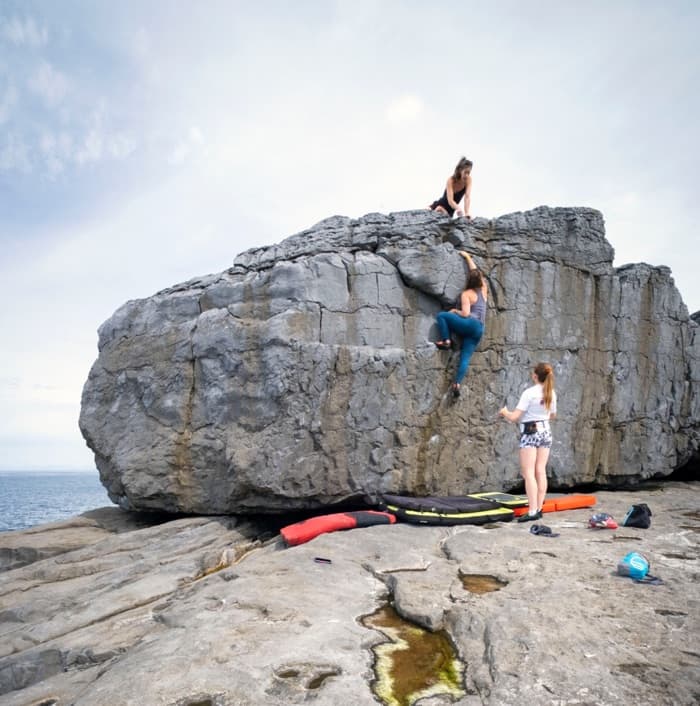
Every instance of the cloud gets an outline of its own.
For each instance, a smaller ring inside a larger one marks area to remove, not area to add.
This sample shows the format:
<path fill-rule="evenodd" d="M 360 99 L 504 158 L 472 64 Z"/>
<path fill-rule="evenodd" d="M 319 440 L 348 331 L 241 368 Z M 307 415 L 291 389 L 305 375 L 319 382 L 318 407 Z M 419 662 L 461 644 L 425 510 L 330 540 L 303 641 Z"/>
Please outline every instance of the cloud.
<path fill-rule="evenodd" d="M 177 144 L 170 154 L 167 161 L 172 166 L 176 166 L 185 162 L 203 147 L 204 143 L 204 138 L 200 129 L 196 126 L 190 128 L 186 137 Z"/>
<path fill-rule="evenodd" d="M 136 151 L 136 141 L 127 134 L 119 133 L 109 133 L 98 127 L 92 127 L 84 137 L 81 145 L 74 155 L 75 164 L 82 166 L 94 162 L 98 162 L 104 159 L 125 160 Z"/>
<path fill-rule="evenodd" d="M 29 85 L 30 90 L 44 100 L 48 107 L 56 107 L 65 97 L 69 89 L 69 82 L 65 75 L 56 69 L 46 61 L 43 61 L 30 80 Z"/>
<path fill-rule="evenodd" d="M 0 125 L 2 125 L 10 119 L 13 110 L 17 103 L 17 92 L 15 87 L 10 83 L 0 95 Z"/>
<path fill-rule="evenodd" d="M 51 132 L 45 132 L 41 137 L 39 143 L 39 148 L 48 172 L 52 176 L 56 176 L 64 171 L 66 163 L 70 161 L 73 148 L 73 142 L 71 136 L 65 132 L 60 132 L 58 135 Z"/>
<path fill-rule="evenodd" d="M 10 388 L 18 388 L 22 382 L 18 376 L 14 376 L 12 377 L 0 377 L 0 399 L 2 396 L 3 390 Z"/>
<path fill-rule="evenodd" d="M 73 156 L 73 161 L 80 166 L 98 162 L 104 159 L 122 160 L 126 159 L 135 152 L 137 144 L 135 139 L 127 133 L 116 130 L 114 131 L 104 125 L 105 106 L 101 107 L 94 111 L 90 119 L 90 126 L 79 141 L 79 144 Z"/>
<path fill-rule="evenodd" d="M 116 160 L 122 160 L 127 158 L 135 152 L 137 144 L 135 139 L 126 134 L 120 133 L 116 133 L 108 136 L 106 149 L 109 156 Z"/>
<path fill-rule="evenodd" d="M 38 48 L 47 44 L 48 40 L 48 31 L 46 27 L 38 25 L 32 17 L 28 17 L 23 20 L 16 17 L 6 20 L 0 20 L 0 36 L 9 42 L 17 46 L 27 46 Z"/>
<path fill-rule="evenodd" d="M 26 174 L 32 172 L 32 165 L 28 148 L 23 138 L 15 133 L 7 133 L 4 138 L 4 141 L 0 142 L 0 171 L 15 171 Z"/>
<path fill-rule="evenodd" d="M 39 170 L 42 175 L 52 179 L 62 175 L 73 166 L 81 167 L 104 160 L 122 161 L 127 159 L 136 151 L 137 141 L 127 133 L 107 133 L 99 126 L 93 125 L 83 135 L 73 134 L 66 130 L 62 130 L 55 132 L 48 128 L 41 131 L 29 144 L 25 137 L 15 132 L 10 132 L 0 139 L 0 171 L 14 171 L 26 174 Z"/>
<path fill-rule="evenodd" d="M 101 130 L 94 126 L 85 136 L 81 146 L 75 154 L 75 160 L 77 164 L 82 165 L 92 162 L 96 162 L 101 159 L 103 152 L 103 138 Z"/>
<path fill-rule="evenodd" d="M 393 124 L 413 123 L 420 117 L 424 111 L 424 103 L 419 97 L 412 94 L 406 94 L 392 100 L 386 108 L 384 112 L 385 119 L 388 123 Z"/>
<path fill-rule="evenodd" d="M 144 60 L 149 59 L 152 53 L 152 42 L 148 31 L 143 27 L 139 27 L 131 36 L 128 49 L 129 48 L 132 54 L 135 59 Z"/>

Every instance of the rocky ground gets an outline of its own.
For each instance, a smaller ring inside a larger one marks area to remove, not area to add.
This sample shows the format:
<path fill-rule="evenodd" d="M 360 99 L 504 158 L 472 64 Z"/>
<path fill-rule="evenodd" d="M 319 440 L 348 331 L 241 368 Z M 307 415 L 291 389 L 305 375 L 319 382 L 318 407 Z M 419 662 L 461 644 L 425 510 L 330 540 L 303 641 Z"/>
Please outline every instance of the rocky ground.
<path fill-rule="evenodd" d="M 637 491 L 599 492 L 596 508 L 621 520 L 632 503 L 646 502 L 654 512 L 650 529 L 591 530 L 586 527 L 590 509 L 546 514 L 542 522 L 561 535 L 551 538 L 530 534 L 528 524 L 498 523 L 489 526 L 421 527 L 406 525 L 382 526 L 323 535 L 306 544 L 288 549 L 264 524 L 225 517 L 186 518 L 151 524 L 155 519 L 108 508 L 63 522 L 0 536 L 0 703 L 4 706 L 141 706 L 346 705 L 374 704 L 374 647 L 387 638 L 361 620 L 391 600 L 402 617 L 432 630 L 446 630 L 464 665 L 461 696 L 433 695 L 418 699 L 419 706 L 539 704 L 696 704 L 700 698 L 700 604 L 698 552 L 700 484 L 671 482 Z M 663 585 L 643 585 L 615 575 L 616 562 L 632 549 L 644 553 Z M 501 590 L 479 594 L 464 589 L 463 577 L 481 573 L 501 579 Z M 328 565 L 313 561 L 318 556 L 332 560 Z M 407 697 L 385 703 L 412 703 Z"/>

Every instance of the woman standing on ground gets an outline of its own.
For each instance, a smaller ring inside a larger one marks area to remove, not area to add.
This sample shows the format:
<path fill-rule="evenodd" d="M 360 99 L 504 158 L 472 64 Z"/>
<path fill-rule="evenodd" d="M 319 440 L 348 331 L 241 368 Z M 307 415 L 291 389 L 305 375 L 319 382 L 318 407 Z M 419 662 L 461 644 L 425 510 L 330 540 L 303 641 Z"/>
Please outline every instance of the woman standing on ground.
<path fill-rule="evenodd" d="M 520 422 L 520 449 L 519 453 L 521 472 L 525 482 L 525 487 L 529 505 L 529 513 L 518 518 L 519 523 L 542 518 L 542 509 L 547 489 L 546 464 L 549 456 L 552 440 L 549 422 L 556 417 L 557 405 L 556 393 L 554 389 L 554 374 L 551 365 L 540 362 L 535 367 L 532 374 L 532 379 L 535 384 L 524 391 L 515 409 L 511 413 L 505 405 L 498 413 L 510 422 Z"/>
<path fill-rule="evenodd" d="M 472 162 L 463 156 L 459 161 L 453 173 L 447 180 L 445 190 L 441 198 L 433 202 L 429 207 L 432 210 L 444 213 L 450 216 L 456 215 L 465 217 L 469 219 L 470 197 L 472 181 L 471 174 Z M 459 205 L 462 199 L 464 199 L 464 208 Z"/>
<path fill-rule="evenodd" d="M 466 286 L 457 303 L 458 308 L 454 308 L 447 312 L 438 312 L 437 321 L 441 338 L 435 344 L 439 349 L 448 350 L 452 348 L 451 332 L 457 333 L 462 339 L 459 364 L 452 387 L 452 395 L 457 398 L 461 393 L 461 383 L 467 371 L 471 357 L 481 338 L 484 330 L 488 289 L 485 279 L 469 254 L 463 251 L 458 252 L 466 259 L 469 270 Z"/>

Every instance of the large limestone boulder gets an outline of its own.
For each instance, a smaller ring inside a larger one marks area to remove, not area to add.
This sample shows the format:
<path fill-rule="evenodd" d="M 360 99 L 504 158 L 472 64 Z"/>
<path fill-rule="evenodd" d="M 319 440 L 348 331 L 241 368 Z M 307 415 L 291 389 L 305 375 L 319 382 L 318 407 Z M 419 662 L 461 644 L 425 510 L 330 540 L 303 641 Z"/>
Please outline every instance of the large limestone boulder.
<path fill-rule="evenodd" d="M 516 432 L 496 415 L 505 400 L 512 407 L 529 381 L 530 367 L 540 359 L 554 364 L 560 401 L 549 471 L 554 486 L 567 487 L 583 483 L 620 484 L 668 474 L 688 461 L 700 446 L 700 338 L 667 268 L 638 264 L 615 269 L 601 214 L 589 208 L 541 208 L 492 220 L 452 221 L 426 210 L 352 219 L 333 217 L 274 246 L 246 251 L 226 271 L 180 284 L 144 300 L 126 302 L 99 330 L 99 354 L 84 388 L 80 424 L 110 497 L 124 508 L 215 514 L 314 508 L 386 493 L 455 494 L 513 487 L 518 481 Z M 486 272 L 491 290 L 485 335 L 472 361 L 462 398 L 455 404 L 447 394 L 458 356 L 435 349 L 435 314 L 453 303 L 464 285 L 466 269 L 457 249 L 466 248 Z"/>

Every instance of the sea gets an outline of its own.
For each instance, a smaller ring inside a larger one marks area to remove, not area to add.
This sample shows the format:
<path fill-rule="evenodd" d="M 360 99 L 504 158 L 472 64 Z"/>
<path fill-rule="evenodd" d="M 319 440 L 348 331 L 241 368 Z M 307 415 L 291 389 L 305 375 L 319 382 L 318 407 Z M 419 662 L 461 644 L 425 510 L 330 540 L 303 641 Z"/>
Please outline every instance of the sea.
<path fill-rule="evenodd" d="M 91 509 L 113 505 L 96 471 L 0 471 L 0 531 L 7 531 L 24 529 L 37 525 L 69 518 Z"/>

